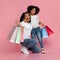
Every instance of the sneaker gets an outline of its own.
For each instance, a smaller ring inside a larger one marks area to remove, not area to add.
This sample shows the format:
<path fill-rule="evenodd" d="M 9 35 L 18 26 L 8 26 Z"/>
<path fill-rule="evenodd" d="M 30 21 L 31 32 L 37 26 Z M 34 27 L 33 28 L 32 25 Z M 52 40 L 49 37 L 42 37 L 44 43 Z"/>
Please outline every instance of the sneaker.
<path fill-rule="evenodd" d="M 28 52 L 27 48 L 23 47 L 21 48 L 21 52 L 25 54 L 29 54 L 29 50 Z"/>

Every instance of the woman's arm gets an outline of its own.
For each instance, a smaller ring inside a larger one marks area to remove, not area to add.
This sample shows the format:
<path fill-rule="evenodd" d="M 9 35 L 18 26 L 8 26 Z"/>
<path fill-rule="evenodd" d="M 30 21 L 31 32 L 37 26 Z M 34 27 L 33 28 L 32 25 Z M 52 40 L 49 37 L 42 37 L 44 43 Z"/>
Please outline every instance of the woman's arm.
<path fill-rule="evenodd" d="M 19 26 L 21 26 L 20 21 L 15 20 L 17 21 L 15 23 Z"/>
<path fill-rule="evenodd" d="M 43 24 L 39 19 L 39 16 L 37 14 L 36 17 L 37 15 L 37 20 L 39 25 L 44 26 L 44 22 Z"/>
<path fill-rule="evenodd" d="M 24 35 L 23 37 L 24 28 L 25 27 L 21 26 L 21 42 L 24 42 Z"/>

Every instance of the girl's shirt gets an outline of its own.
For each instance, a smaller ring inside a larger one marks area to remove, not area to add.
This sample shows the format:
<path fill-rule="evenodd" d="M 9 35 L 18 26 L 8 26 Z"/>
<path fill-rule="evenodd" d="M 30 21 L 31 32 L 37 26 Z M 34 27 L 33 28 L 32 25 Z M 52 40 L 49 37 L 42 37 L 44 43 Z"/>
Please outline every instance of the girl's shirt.
<path fill-rule="evenodd" d="M 31 15 L 31 24 L 33 28 L 39 27 L 39 20 L 38 15 Z"/>
<path fill-rule="evenodd" d="M 32 27 L 31 23 L 27 23 L 23 21 L 20 23 L 22 24 L 20 25 L 24 27 L 23 32 L 23 37 L 24 39 L 31 38 L 31 33 Z"/>

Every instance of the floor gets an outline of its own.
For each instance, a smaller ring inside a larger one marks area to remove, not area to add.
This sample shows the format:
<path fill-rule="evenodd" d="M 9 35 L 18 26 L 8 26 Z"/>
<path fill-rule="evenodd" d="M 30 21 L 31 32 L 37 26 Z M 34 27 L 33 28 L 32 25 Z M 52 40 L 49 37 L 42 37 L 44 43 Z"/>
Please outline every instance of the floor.
<path fill-rule="evenodd" d="M 46 53 L 44 54 L 39 53 L 37 54 L 32 54 L 32 53 L 28 55 L 26 55 L 20 52 L 20 46 L 18 45 L 14 45 L 11 43 L 10 43 L 12 47 L 13 48 L 15 49 L 8 50 L 10 49 L 3 51 L 5 50 L 1 51 L 0 52 L 0 60 L 60 60 L 60 52 L 59 43 L 56 39 L 54 43 L 54 39 L 57 38 L 53 36 L 55 35 L 53 35 L 47 39 L 45 39 L 43 40 L 45 48 Z M 5 46 L 5 48 L 6 48 L 6 47 Z"/>

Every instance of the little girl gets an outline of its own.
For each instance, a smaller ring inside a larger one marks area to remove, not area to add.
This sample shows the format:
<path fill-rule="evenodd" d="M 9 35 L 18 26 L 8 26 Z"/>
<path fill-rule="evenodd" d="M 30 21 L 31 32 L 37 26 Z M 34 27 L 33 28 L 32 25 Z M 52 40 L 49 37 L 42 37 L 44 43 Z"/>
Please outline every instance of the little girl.
<path fill-rule="evenodd" d="M 26 54 L 30 54 L 29 53 L 28 49 L 31 48 L 31 51 L 34 53 L 39 53 L 40 51 L 40 50 L 36 44 L 37 44 L 35 40 L 34 42 L 34 39 L 31 39 L 31 34 L 32 26 L 30 22 L 32 22 L 30 20 L 30 16 L 28 12 L 24 12 L 26 13 L 23 13 L 20 19 L 20 23 L 19 23 L 22 28 L 23 26 L 22 30 L 23 32 L 23 36 L 24 40 L 21 40 L 21 44 L 22 46 L 21 51 Z"/>
<path fill-rule="evenodd" d="M 31 34 L 32 37 L 35 41 L 36 37 L 37 36 L 39 43 L 41 47 L 41 53 L 45 54 L 43 53 L 45 53 L 44 48 L 43 42 L 42 39 L 42 35 L 40 27 L 40 23 L 43 27 L 45 25 L 43 24 L 39 21 L 39 19 L 38 15 L 37 15 L 40 10 L 37 6 L 31 6 L 33 5 L 29 6 L 28 6 L 27 10 L 30 14 L 31 18 L 31 24 L 33 28 Z"/>

